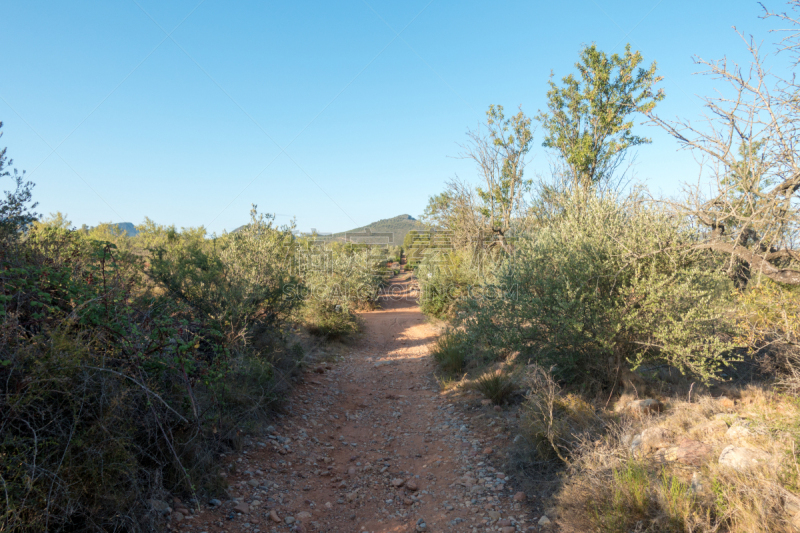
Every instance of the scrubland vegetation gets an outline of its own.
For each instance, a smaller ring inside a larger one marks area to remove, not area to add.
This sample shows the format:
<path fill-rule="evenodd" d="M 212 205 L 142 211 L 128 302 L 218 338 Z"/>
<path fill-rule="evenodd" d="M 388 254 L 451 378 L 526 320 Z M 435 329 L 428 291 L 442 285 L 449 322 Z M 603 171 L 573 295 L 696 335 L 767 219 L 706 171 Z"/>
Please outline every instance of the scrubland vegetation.
<path fill-rule="evenodd" d="M 531 119 L 521 111 L 508 118 L 500 106 L 490 106 L 484 127 L 469 134 L 463 156 L 474 161 L 483 183 L 476 187 L 456 179 L 430 201 L 423 219 L 433 229 L 411 236 L 409 257 L 417 257 L 422 309 L 447 325 L 432 351 L 449 386 L 476 389 L 498 405 L 521 402 L 519 432 L 513 455 L 517 471 L 528 476 L 531 490 L 546 497 L 549 516 L 560 531 L 641 532 L 771 532 L 800 530 L 800 427 L 798 423 L 800 362 L 797 340 L 800 280 L 800 256 L 797 251 L 799 168 L 796 156 L 799 88 L 791 70 L 780 75 L 757 45 L 741 35 L 752 56 L 751 66 L 697 59 L 719 83 L 719 95 L 705 100 L 709 122 L 669 121 L 657 113 L 662 98 L 656 64 L 645 66 L 638 52 L 608 56 L 592 45 L 583 49 L 574 73 L 550 84 L 547 109 Z M 630 149 L 650 142 L 635 121 L 663 128 L 703 163 L 703 182 L 672 198 L 658 198 L 629 177 Z M 524 166 L 538 138 L 552 161 L 551 175 L 528 177 Z M 798 52 L 797 22 L 788 14 L 764 13 L 790 27 L 776 48 L 780 58 Z M 447 245 L 433 245 L 437 233 Z"/>
<path fill-rule="evenodd" d="M 405 256 L 421 287 L 421 310 L 447 325 L 431 350 L 450 386 L 476 389 L 498 406 L 518 403 L 521 414 L 513 458 L 515 468 L 548 503 L 547 513 L 561 531 L 636 532 L 784 532 L 800 531 L 800 260 L 798 226 L 800 87 L 794 77 L 800 45 L 797 14 L 800 1 L 792 0 L 789 14 L 764 12 L 789 28 L 775 49 L 781 59 L 791 54 L 790 70 L 781 74 L 757 45 L 742 35 L 752 64 L 697 60 L 720 85 L 719 95 L 705 99 L 709 122 L 671 121 L 657 113 L 664 96 L 656 66 L 631 49 L 609 56 L 593 45 L 583 48 L 574 73 L 550 82 L 547 108 L 533 117 L 490 106 L 485 125 L 469 134 L 461 156 L 474 162 L 483 181 L 478 187 L 455 179 L 428 202 L 423 229 L 410 230 L 390 249 L 302 238 L 253 209 L 250 223 L 230 234 L 209 237 L 204 228 L 167 228 L 147 219 L 131 237 L 110 224 L 76 230 L 61 213 L 42 218 L 35 213 L 31 187 L 0 151 L 0 178 L 15 184 L 0 202 L 0 495 L 5 502 L 0 531 L 145 531 L 157 520 L 148 501 L 179 493 L 189 500 L 221 490 L 218 459 L 273 419 L 306 355 L 300 332 L 335 339 L 358 332 L 355 310 L 371 308 L 392 264 Z M 701 184 L 673 198 L 659 198 L 630 178 L 631 149 L 650 143 L 638 121 L 665 130 L 703 163 Z M 550 175 L 528 176 L 525 165 L 538 142 L 552 162 Z"/>
<path fill-rule="evenodd" d="M 157 516 L 150 502 L 176 493 L 187 499 L 218 494 L 225 486 L 216 469 L 221 455 L 238 448 L 244 435 L 258 432 L 275 417 L 297 371 L 306 361 L 297 326 L 328 336 L 343 336 L 357 331 L 354 310 L 371 307 L 386 274 L 384 251 L 343 244 L 322 246 L 294 237 L 290 227 L 277 227 L 269 217 L 253 212 L 250 223 L 232 234 L 208 238 L 203 228 L 176 229 L 146 221 L 131 238 L 104 224 L 90 230 L 75 230 L 61 213 L 42 219 L 33 212 L 32 185 L 9 171 L 5 151 L 0 156 L 1 177 L 14 180 L 15 186 L 0 203 L 0 481 L 4 510 L 0 517 L 0 531 L 151 531 Z"/>

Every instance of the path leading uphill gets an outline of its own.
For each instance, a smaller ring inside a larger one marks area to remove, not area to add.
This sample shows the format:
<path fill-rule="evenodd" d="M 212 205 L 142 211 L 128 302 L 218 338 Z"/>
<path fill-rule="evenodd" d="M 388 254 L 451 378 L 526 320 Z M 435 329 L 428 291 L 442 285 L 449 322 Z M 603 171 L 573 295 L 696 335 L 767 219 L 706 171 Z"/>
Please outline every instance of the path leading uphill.
<path fill-rule="evenodd" d="M 366 329 L 363 339 L 343 361 L 312 368 L 292 394 L 287 416 L 263 438 L 253 440 L 240 455 L 227 457 L 226 465 L 236 465 L 227 476 L 229 501 L 215 501 L 216 506 L 201 505 L 202 512 L 169 523 L 176 530 L 200 533 L 233 532 L 409 532 L 536 531 L 534 516 L 528 515 L 524 495 L 510 488 L 504 474 L 491 466 L 492 444 L 506 438 L 486 427 L 475 431 L 471 421 L 441 394 L 433 376 L 434 365 L 428 350 L 437 332 L 426 321 L 417 304 L 415 286 L 408 273 L 394 278 L 379 310 L 361 314 Z M 497 415 L 485 401 L 481 408 L 488 418 Z"/>

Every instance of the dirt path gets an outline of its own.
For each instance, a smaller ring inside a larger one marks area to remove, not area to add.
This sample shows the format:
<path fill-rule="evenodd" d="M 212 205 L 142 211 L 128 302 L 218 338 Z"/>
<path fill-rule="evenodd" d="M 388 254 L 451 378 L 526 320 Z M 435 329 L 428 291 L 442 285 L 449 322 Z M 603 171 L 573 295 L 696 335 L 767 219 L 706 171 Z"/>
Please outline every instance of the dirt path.
<path fill-rule="evenodd" d="M 380 310 L 361 314 L 365 324 L 365 337 L 341 363 L 314 368 L 293 393 L 288 415 L 262 441 L 255 440 L 237 457 L 225 458 L 236 467 L 228 476 L 230 499 L 183 520 L 171 520 L 171 525 L 181 531 L 202 532 L 328 532 L 501 531 L 505 533 L 528 530 L 531 519 L 502 474 L 488 463 L 493 453 L 488 436 L 474 433 L 471 421 L 441 395 L 435 381 L 429 347 L 436 334 L 418 308 L 413 282 L 408 274 L 394 278 Z"/>

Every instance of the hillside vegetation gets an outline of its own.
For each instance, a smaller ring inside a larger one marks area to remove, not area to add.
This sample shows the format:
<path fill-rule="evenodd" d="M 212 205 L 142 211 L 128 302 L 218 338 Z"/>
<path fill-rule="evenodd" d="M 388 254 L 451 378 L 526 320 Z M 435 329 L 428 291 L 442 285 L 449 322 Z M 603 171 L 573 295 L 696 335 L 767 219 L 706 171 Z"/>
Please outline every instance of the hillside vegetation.
<path fill-rule="evenodd" d="M 511 462 L 533 492 L 543 495 L 548 509 L 541 526 L 571 532 L 800 532 L 800 427 L 798 423 L 800 362 L 797 340 L 800 305 L 800 254 L 798 245 L 800 170 L 793 142 L 798 136 L 800 88 L 792 70 L 779 76 L 756 45 L 746 39 L 753 65 L 698 60 L 722 86 L 718 95 L 703 100 L 713 120 L 707 129 L 691 121 L 668 121 L 656 113 L 663 98 L 657 66 L 630 49 L 609 56 L 592 44 L 583 48 L 574 73 L 550 82 L 546 108 L 531 119 L 521 109 L 509 117 L 501 106 L 490 106 L 483 127 L 469 133 L 463 156 L 475 162 L 480 185 L 454 180 L 430 200 L 422 220 L 447 233 L 447 247 L 423 231 L 412 237 L 423 311 L 447 324 L 433 351 L 446 389 L 480 391 L 488 400 L 519 415 Z M 632 148 L 650 143 L 634 123 L 641 120 L 663 129 L 704 162 L 705 190 L 690 188 L 678 199 L 656 198 L 643 186 L 625 181 Z M 541 129 L 540 140 L 553 162 L 552 174 L 533 181 L 524 170 L 537 138 L 536 123 Z M 799 51 L 797 22 L 789 15 L 765 12 L 790 26 L 779 53 Z"/>
<path fill-rule="evenodd" d="M 195 505 L 225 490 L 219 460 L 275 420 L 297 374 L 307 363 L 308 340 L 346 339 L 360 330 L 355 310 L 372 308 L 389 275 L 388 266 L 405 254 L 420 286 L 420 308 L 443 327 L 431 350 L 444 393 L 483 395 L 486 414 L 505 420 L 492 429 L 498 445 L 509 425 L 515 434 L 503 469 L 527 486 L 514 508 L 535 497 L 546 509 L 535 528 L 565 532 L 640 533 L 787 533 L 800 531 L 800 296 L 800 83 L 795 77 L 800 46 L 800 0 L 790 0 L 787 12 L 763 12 L 786 28 L 770 56 L 742 33 L 751 64 L 697 59 L 719 91 L 704 99 L 706 119 L 667 120 L 662 114 L 659 68 L 629 46 L 611 56 L 592 44 L 582 47 L 573 73 L 550 79 L 545 108 L 533 116 L 492 104 L 481 127 L 468 133 L 461 157 L 474 162 L 479 184 L 454 179 L 430 199 L 420 222 L 405 214 L 351 231 L 393 232 L 392 246 L 370 246 L 387 240 L 385 236 L 344 243 L 344 234 L 301 236 L 253 208 L 249 223 L 229 234 L 208 236 L 205 228 L 175 228 L 146 220 L 133 231 L 116 223 L 75 230 L 64 215 L 38 216 L 31 188 L 0 150 L 0 179 L 13 185 L 0 201 L 0 495 L 5 502 L 0 531 L 149 531 L 162 529 L 170 495 Z M 630 176 L 635 147 L 649 144 L 643 125 L 659 128 L 696 156 L 702 181 L 674 198 L 658 197 Z M 342 496 L 362 499 L 369 491 L 343 493 L 360 463 L 318 470 Z M 525 166 L 539 148 L 551 163 L 549 174 L 532 178 Z M 486 504 L 485 526 L 508 533 L 517 528 Z M 460 429 L 454 441 L 467 461 L 478 456 L 478 447 Z M 415 505 L 435 484 L 430 485 L 407 500 L 376 498 L 378 505 Z M 392 331 L 392 340 L 415 350 L 427 343 L 427 333 L 414 340 Z M 385 457 L 380 479 L 398 490 L 406 479 L 391 479 Z M 278 527 L 302 530 L 304 525 L 271 517 Z M 374 358 L 375 341 L 366 360 L 374 368 L 391 364 Z M 503 483 L 480 485 L 499 500 Z M 429 464 L 445 468 L 449 461 L 439 456 Z M 415 436 L 427 445 L 431 427 Z M 480 511 L 476 498 L 461 505 Z M 495 461 L 497 447 L 483 451 Z M 412 528 L 427 530 L 422 518 Z"/>
<path fill-rule="evenodd" d="M 5 150 L 0 155 L 0 177 L 12 178 L 15 186 L 0 204 L 0 479 L 5 506 L 0 518 L 0 531 L 150 531 L 164 526 L 158 505 L 170 495 L 180 495 L 195 506 L 200 498 L 221 494 L 226 485 L 217 468 L 222 455 L 238 448 L 243 438 L 266 427 L 277 412 L 306 356 L 298 326 L 328 338 L 345 336 L 358 330 L 355 309 L 371 307 L 386 276 L 386 252 L 347 244 L 322 247 L 294 236 L 290 227 L 280 227 L 253 209 L 250 224 L 235 233 L 207 239 L 204 228 L 169 228 L 146 220 L 132 237 L 113 224 L 75 231 L 61 213 L 42 219 L 32 211 L 32 185 L 6 169 Z"/>

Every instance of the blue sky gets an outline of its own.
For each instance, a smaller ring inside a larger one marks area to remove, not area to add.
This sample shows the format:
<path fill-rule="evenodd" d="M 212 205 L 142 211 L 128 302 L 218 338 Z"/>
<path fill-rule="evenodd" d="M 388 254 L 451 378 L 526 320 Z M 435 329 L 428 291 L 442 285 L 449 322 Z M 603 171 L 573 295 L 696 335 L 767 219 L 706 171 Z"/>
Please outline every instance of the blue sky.
<path fill-rule="evenodd" d="M 714 82 L 695 73 L 692 55 L 747 61 L 733 25 L 768 44 L 774 40 L 756 2 L 748 0 L 603 0 L 482 2 L 445 0 L 306 2 L 256 2 L 121 0 L 67 3 L 0 0 L 0 19 L 3 23 L 0 117 L 4 124 L 2 141 L 18 168 L 27 170 L 42 212 L 64 211 L 76 225 L 110 221 L 141 222 L 146 215 L 160 223 L 205 227 L 216 233 L 245 223 L 251 202 L 286 223 L 295 216 L 300 230 L 340 231 L 402 213 L 420 215 L 430 195 L 440 192 L 448 178 L 478 179 L 472 166 L 456 157 L 467 129 L 476 127 L 491 103 L 533 114 L 544 107 L 550 70 L 559 78 L 570 72 L 582 45 L 596 42 L 604 52 L 620 52 L 628 41 L 649 61 L 657 60 L 667 98 L 658 107 L 664 116 L 698 117 L 702 110 L 695 95 L 710 95 Z M 639 148 L 635 176 L 663 194 L 676 194 L 682 182 L 697 179 L 697 166 L 690 154 L 677 151 L 677 144 L 654 127 L 640 126 L 637 133 L 653 137 L 654 144 Z M 547 158 L 539 130 L 529 172 L 547 172 Z"/>

